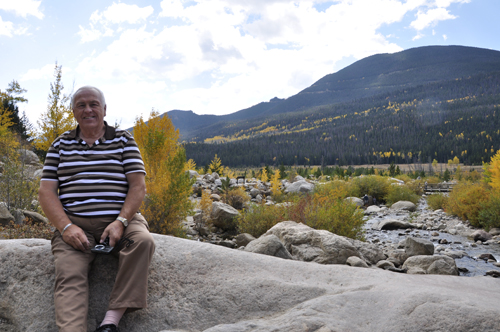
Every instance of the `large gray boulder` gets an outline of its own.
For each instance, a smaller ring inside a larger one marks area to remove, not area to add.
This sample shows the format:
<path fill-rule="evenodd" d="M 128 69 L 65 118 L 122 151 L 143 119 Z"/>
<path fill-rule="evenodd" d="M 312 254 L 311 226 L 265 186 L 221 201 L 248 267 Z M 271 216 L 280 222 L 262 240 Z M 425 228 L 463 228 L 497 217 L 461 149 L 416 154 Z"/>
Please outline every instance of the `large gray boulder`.
<path fill-rule="evenodd" d="M 270 229 L 265 235 L 276 235 L 285 246 L 288 251 L 295 259 L 305 261 L 311 261 L 323 264 L 345 264 L 347 259 L 352 256 L 361 256 L 352 243 L 345 238 L 324 230 L 317 230 L 301 223 L 297 223 L 293 221 L 286 221 L 277 224 Z"/>
<path fill-rule="evenodd" d="M 236 228 L 236 224 L 234 219 L 240 214 L 236 209 L 229 205 L 221 202 L 212 202 L 212 209 L 210 217 L 211 217 L 212 223 L 215 226 L 225 230 L 231 230 Z"/>
<path fill-rule="evenodd" d="M 405 245 L 404 246 L 405 252 L 409 257 L 413 256 L 424 255 L 434 255 L 434 245 L 431 241 L 424 239 L 411 237 L 407 237 L 405 241 Z"/>
<path fill-rule="evenodd" d="M 378 269 L 363 269 L 340 265 L 324 265 L 307 263 L 254 254 L 199 242 L 153 234 L 157 247 L 150 269 L 148 293 L 149 308 L 125 315 L 120 324 L 121 331 L 131 332 L 143 331 L 154 332 L 160 331 L 179 332 L 184 331 L 225 332 L 354 331 L 390 331 L 411 332 L 420 331 L 489 332 L 497 331 L 500 324 L 500 312 L 497 295 L 500 291 L 498 280 L 488 277 L 472 278 L 449 276 L 399 274 Z M 38 331 L 55 332 L 53 293 L 54 273 L 50 242 L 46 240 L 2 240 L 0 244 L 0 318 L 0 331 Z M 116 259 L 111 256 L 97 256 L 90 275 L 90 306 L 88 330 L 93 331 L 104 316 L 117 265 Z"/>
<path fill-rule="evenodd" d="M 415 204 L 409 201 L 399 201 L 391 205 L 391 209 L 395 209 L 408 211 L 412 212 L 416 211 L 416 207 L 417 208 Z"/>
<path fill-rule="evenodd" d="M 314 184 L 310 183 L 305 180 L 299 180 L 299 181 L 289 184 L 284 191 L 286 193 L 295 193 L 304 192 L 304 193 L 313 191 L 314 189 Z"/>
<path fill-rule="evenodd" d="M 414 273 L 421 273 L 418 271 L 422 271 L 428 274 L 437 274 L 458 276 L 458 269 L 454 259 L 450 257 L 443 255 L 435 255 L 433 256 L 424 255 L 420 256 L 416 256 L 410 257 L 405 261 L 403 265 L 403 269 L 407 269 L 407 273 L 411 274 Z"/>
<path fill-rule="evenodd" d="M 120 324 L 121 330 L 129 332 L 148 331 L 261 332 L 318 331 L 390 331 L 411 332 L 420 331 L 489 332 L 497 331 L 500 324 L 500 312 L 497 295 L 500 291 L 498 279 L 487 277 L 472 278 L 449 276 L 399 274 L 378 269 L 363 269 L 340 265 L 321 265 L 282 259 L 235 250 L 200 242 L 153 234 L 157 246 L 150 269 L 148 292 L 149 308 L 125 315 Z M 54 276 L 53 257 L 50 251 L 50 240 L 0 240 L 0 318 L 0 330 L 5 331 L 36 331 L 57 332 L 54 317 L 53 290 Z M 118 261 L 113 256 L 98 256 L 90 274 L 90 306 L 88 330 L 93 331 L 104 316 Z"/>
<path fill-rule="evenodd" d="M 255 240 L 248 243 L 244 250 L 248 252 L 258 253 L 281 258 L 286 259 L 293 259 L 293 258 L 278 238 L 277 236 L 270 234 L 272 235 L 264 235 Z"/>

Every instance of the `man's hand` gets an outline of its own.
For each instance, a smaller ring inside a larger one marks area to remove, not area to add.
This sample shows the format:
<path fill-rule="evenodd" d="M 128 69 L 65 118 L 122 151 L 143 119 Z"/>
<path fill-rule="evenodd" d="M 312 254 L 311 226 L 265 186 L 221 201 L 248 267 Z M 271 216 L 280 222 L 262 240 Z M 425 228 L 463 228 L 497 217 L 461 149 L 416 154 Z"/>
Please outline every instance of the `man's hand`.
<path fill-rule="evenodd" d="M 117 220 L 115 220 L 115 221 L 109 224 L 105 229 L 101 237 L 100 242 L 102 244 L 108 235 L 110 240 L 109 243 L 110 247 L 114 247 L 122 237 L 124 230 L 124 226 L 121 221 Z"/>
<path fill-rule="evenodd" d="M 85 252 L 90 248 L 90 244 L 87 237 L 82 229 L 76 225 L 73 224 L 67 228 L 64 232 L 63 236 L 63 240 L 74 248 L 81 251 Z"/>

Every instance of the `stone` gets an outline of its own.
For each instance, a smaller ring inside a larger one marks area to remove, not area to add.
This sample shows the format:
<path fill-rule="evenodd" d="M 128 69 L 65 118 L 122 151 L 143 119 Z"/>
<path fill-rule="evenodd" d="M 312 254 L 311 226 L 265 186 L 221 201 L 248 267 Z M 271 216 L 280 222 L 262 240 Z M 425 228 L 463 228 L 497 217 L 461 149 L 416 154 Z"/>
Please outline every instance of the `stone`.
<path fill-rule="evenodd" d="M 252 188 L 250 191 L 250 195 L 252 198 L 256 198 L 257 196 L 257 195 L 261 194 L 261 191 L 260 190 L 256 188 Z"/>
<path fill-rule="evenodd" d="M 255 237 L 250 234 L 246 233 L 240 233 L 242 234 L 238 234 L 234 239 L 238 247 L 243 247 L 245 246 L 252 241 L 255 240 Z"/>
<path fill-rule="evenodd" d="M 411 237 L 407 237 L 405 243 L 405 247 L 404 245 L 405 252 L 409 257 L 413 256 L 424 255 L 433 255 L 434 253 L 434 246 L 432 242 L 424 239 Z"/>
<path fill-rule="evenodd" d="M 13 215 L 12 215 L 8 209 L 7 210 L 6 204 L 0 204 L 0 225 L 7 226 L 12 220 L 14 223 L 15 219 Z"/>
<path fill-rule="evenodd" d="M 374 229 L 383 230 L 406 229 L 411 228 L 415 228 L 415 225 L 412 224 L 408 222 L 403 221 L 396 219 L 386 219 L 388 220 L 383 220 L 378 223 L 379 224 L 372 226 L 376 228 Z"/>
<path fill-rule="evenodd" d="M 444 255 L 436 255 L 432 256 L 424 255 L 416 256 L 410 257 L 405 261 L 403 265 L 403 269 L 407 269 L 408 273 L 412 273 L 411 270 L 418 269 L 422 269 L 427 274 L 435 274 L 454 275 L 458 275 L 458 270 L 454 259 Z"/>
<path fill-rule="evenodd" d="M 189 174 L 189 178 L 191 179 L 192 178 L 198 178 L 200 176 L 199 173 L 193 170 L 188 170 Z"/>
<path fill-rule="evenodd" d="M 398 210 L 403 210 L 412 212 L 416 211 L 416 206 L 414 203 L 407 201 L 399 201 L 393 204 L 392 203 L 391 209 Z"/>
<path fill-rule="evenodd" d="M 322 264 L 345 264 L 347 259 L 351 256 L 361 256 L 352 243 L 345 238 L 324 230 L 317 230 L 301 223 L 297 223 L 293 221 L 285 221 L 275 225 L 264 234 L 266 235 L 275 234 L 284 245 L 290 254 L 297 260 L 310 261 L 316 262 Z"/>
<path fill-rule="evenodd" d="M 500 228 L 493 228 L 491 229 L 490 229 L 489 233 L 493 236 L 495 236 L 500 235 Z"/>
<path fill-rule="evenodd" d="M 224 230 L 235 230 L 236 226 L 234 218 L 240 214 L 236 209 L 229 205 L 221 202 L 212 202 L 212 209 L 210 217 L 214 226 L 220 228 Z"/>
<path fill-rule="evenodd" d="M 305 193 L 313 191 L 315 185 L 305 180 L 299 180 L 301 181 L 294 182 L 290 184 L 285 188 L 284 193 L 298 193 L 303 192 Z"/>
<path fill-rule="evenodd" d="M 375 205 L 370 205 L 372 206 L 368 206 L 364 212 L 364 214 L 372 214 L 377 213 L 381 211 L 381 208 Z"/>
<path fill-rule="evenodd" d="M 211 200 L 215 202 L 219 202 L 221 200 L 221 196 L 217 194 L 211 194 L 210 197 Z"/>
<path fill-rule="evenodd" d="M 150 331 L 178 332 L 183 331 L 216 332 L 265 332 L 312 331 L 321 332 L 344 331 L 372 331 L 497 332 L 499 327 L 498 302 L 499 284 L 497 279 L 483 276 L 471 278 L 440 275 L 412 275 L 388 272 L 380 269 L 358 269 L 342 265 L 322 265 L 281 259 L 169 236 L 153 234 L 156 244 L 156 251 L 151 264 L 148 289 L 148 308 L 124 315 L 120 323 L 120 330 L 129 332 Z M 54 276 L 53 258 L 48 239 L 0 240 L 0 331 L 57 331 L 54 316 L 53 292 Z M 94 331 L 107 309 L 107 302 L 115 276 L 117 261 L 114 257 L 101 255 L 96 258 L 90 274 L 90 305 L 88 331 Z"/>
<path fill-rule="evenodd" d="M 356 256 L 351 256 L 346 260 L 346 264 L 350 266 L 356 267 L 360 267 L 367 268 L 369 267 L 365 261 L 364 261 L 360 258 Z"/>
<path fill-rule="evenodd" d="M 492 239 L 493 236 L 489 233 L 483 230 L 476 230 L 471 234 L 471 238 L 475 241 L 477 242 L 478 241 L 485 242 Z"/>
<path fill-rule="evenodd" d="M 293 259 L 289 252 L 286 249 L 277 236 L 272 234 L 270 235 L 264 235 L 255 240 L 250 242 L 245 248 L 244 251 L 262 254 L 266 255 L 273 256 L 285 259 Z"/>
<path fill-rule="evenodd" d="M 28 219 L 32 222 L 34 223 L 45 224 L 49 224 L 49 220 L 45 217 L 38 213 L 26 210 L 22 210 L 23 213 L 26 219 Z"/>
<path fill-rule="evenodd" d="M 386 260 L 382 260 L 376 263 L 376 267 L 383 269 L 395 268 L 395 265 L 390 261 Z"/>
<path fill-rule="evenodd" d="M 353 203 L 357 206 L 362 207 L 364 203 L 363 204 L 363 200 L 357 197 L 348 197 L 344 199 L 347 201 L 349 201 Z"/>

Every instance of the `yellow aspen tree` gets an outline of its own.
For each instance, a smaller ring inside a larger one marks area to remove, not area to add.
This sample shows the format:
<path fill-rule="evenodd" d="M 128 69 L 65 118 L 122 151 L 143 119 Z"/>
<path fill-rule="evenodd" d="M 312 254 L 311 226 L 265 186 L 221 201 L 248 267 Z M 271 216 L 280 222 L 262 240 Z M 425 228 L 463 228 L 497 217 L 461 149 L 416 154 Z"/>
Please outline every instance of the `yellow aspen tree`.
<path fill-rule="evenodd" d="M 280 172 L 281 171 L 277 170 L 276 171 L 272 177 L 271 182 L 271 191 L 273 196 L 277 196 L 281 194 L 282 190 L 281 189 L 280 175 Z"/>
<path fill-rule="evenodd" d="M 147 195 L 141 210 L 148 221 L 153 232 L 183 236 L 182 222 L 189 213 L 192 208 L 189 198 L 191 191 L 192 182 L 189 177 L 184 149 L 178 143 L 179 131 L 175 129 L 168 115 L 161 116 L 153 109 L 147 122 L 140 117 L 136 119 L 134 129 L 134 137 L 142 154 L 147 174 L 146 179 Z"/>
<path fill-rule="evenodd" d="M 266 170 L 265 167 L 264 167 L 261 172 L 261 181 L 263 182 L 267 182 L 268 180 L 268 175 Z"/>
<path fill-rule="evenodd" d="M 488 167 L 489 177 L 491 181 L 490 183 L 491 187 L 500 192 L 500 150 L 498 150 L 495 155 L 491 157 L 491 160 Z"/>
<path fill-rule="evenodd" d="M 71 96 L 63 94 L 64 87 L 61 81 L 62 75 L 62 66 L 58 66 L 56 62 L 54 73 L 55 80 L 54 83 L 50 83 L 50 91 L 48 99 L 48 104 L 46 112 L 42 113 L 38 122 L 39 130 L 33 133 L 34 141 L 36 149 L 45 154 L 54 140 L 63 133 L 74 128 L 76 124 L 71 108 L 68 104 Z"/>

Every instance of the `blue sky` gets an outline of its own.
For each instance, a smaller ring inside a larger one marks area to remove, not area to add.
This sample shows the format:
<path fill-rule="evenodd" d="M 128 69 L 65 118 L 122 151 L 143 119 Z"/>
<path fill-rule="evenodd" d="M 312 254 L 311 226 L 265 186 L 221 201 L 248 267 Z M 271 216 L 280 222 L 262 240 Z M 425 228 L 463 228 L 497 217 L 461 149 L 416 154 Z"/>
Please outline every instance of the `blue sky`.
<path fill-rule="evenodd" d="M 125 0 L 121 1 L 87 0 L 58 1 L 54 0 L 0 0 L 0 36 L 1 54 L 0 89 L 4 90 L 12 80 L 17 80 L 28 92 L 24 95 L 30 102 L 20 105 L 35 126 L 40 115 L 47 107 L 47 99 L 56 61 L 62 66 L 65 93 L 84 85 L 95 85 L 104 91 L 108 107 L 107 118 L 109 123 L 120 122 L 122 128 L 131 127 L 137 115 L 148 116 L 153 107 L 161 113 L 174 109 L 191 110 L 198 114 L 229 114 L 275 97 L 286 98 L 309 86 L 325 75 L 335 72 L 362 58 L 379 53 L 391 53 L 425 45 L 461 45 L 500 50 L 500 19 L 500 0 L 342 0 L 334 1 L 312 0 L 293 1 L 283 0 L 200 0 L 196 1 L 168 0 Z"/>

